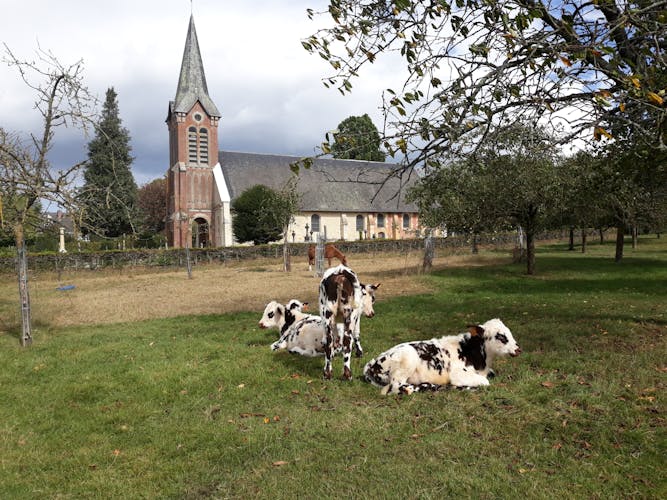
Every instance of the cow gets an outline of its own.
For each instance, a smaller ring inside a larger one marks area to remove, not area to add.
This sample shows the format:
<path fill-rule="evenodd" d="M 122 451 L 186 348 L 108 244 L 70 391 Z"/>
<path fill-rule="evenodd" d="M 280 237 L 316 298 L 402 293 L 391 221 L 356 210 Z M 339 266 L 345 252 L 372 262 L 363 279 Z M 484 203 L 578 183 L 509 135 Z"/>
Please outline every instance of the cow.
<path fill-rule="evenodd" d="M 468 333 L 399 344 L 384 352 L 366 364 L 364 368 L 364 378 L 374 385 L 382 388 L 381 393 L 411 394 L 418 391 L 437 390 L 448 384 L 460 388 L 471 388 L 489 385 L 488 377 L 493 376 L 492 363 L 496 358 L 508 356 L 517 356 L 522 352 L 511 332 L 500 319 L 495 318 L 483 324 L 471 326 Z"/>
<path fill-rule="evenodd" d="M 345 255 L 341 252 L 332 244 L 326 244 L 324 248 L 324 258 L 328 259 L 328 265 L 330 268 L 332 263 L 331 261 L 334 257 L 338 259 L 343 265 L 347 266 L 347 260 Z M 310 245 L 308 249 L 308 257 L 309 271 L 312 271 L 312 267 L 315 262 L 316 250 L 316 245 Z"/>
<path fill-rule="evenodd" d="M 353 270 L 342 264 L 326 271 L 320 283 L 319 296 L 319 305 L 320 315 L 326 322 L 324 353 L 325 358 L 324 379 L 331 379 L 331 366 L 333 357 L 338 348 L 342 349 L 344 361 L 343 379 L 351 380 L 350 360 L 353 341 L 357 356 L 361 357 L 363 353 L 360 342 L 360 318 L 362 314 L 368 317 L 374 317 L 375 292 L 381 284 L 373 285 L 365 285 L 361 283 Z M 340 336 L 335 325 L 338 321 L 343 323 L 343 332 Z"/>
<path fill-rule="evenodd" d="M 308 306 L 308 302 L 301 302 L 296 299 L 292 299 L 285 305 L 273 300 L 267 304 L 258 325 L 261 329 L 278 328 L 281 335 L 293 324 L 304 316 L 303 312 Z"/>
<path fill-rule="evenodd" d="M 322 317 L 314 315 L 306 315 L 287 328 L 278 341 L 274 342 L 271 346 L 271 350 L 275 351 L 283 349 L 293 354 L 298 354 L 308 357 L 316 357 L 324 355 L 326 342 L 326 322 Z M 337 323 L 337 333 L 340 338 L 343 334 L 343 324 Z"/>

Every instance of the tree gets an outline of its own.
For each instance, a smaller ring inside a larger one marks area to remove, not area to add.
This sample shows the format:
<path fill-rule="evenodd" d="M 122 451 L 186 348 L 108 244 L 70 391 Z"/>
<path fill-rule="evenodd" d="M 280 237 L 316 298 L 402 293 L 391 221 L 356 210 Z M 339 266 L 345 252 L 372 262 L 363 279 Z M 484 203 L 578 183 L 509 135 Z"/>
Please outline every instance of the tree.
<path fill-rule="evenodd" d="M 438 161 L 444 152 L 469 149 L 468 142 L 481 140 L 493 127 L 511 121 L 549 126 L 564 143 L 575 137 L 599 139 L 610 137 L 616 124 L 632 124 L 650 148 L 664 150 L 667 146 L 667 111 L 664 78 L 667 13 L 665 0 L 632 0 L 628 2 L 567 0 L 556 2 L 544 0 L 473 0 L 450 2 L 430 0 L 361 1 L 351 0 L 330 0 L 327 12 L 333 23 L 301 42 L 306 50 L 319 55 L 331 64 L 334 74 L 323 81 L 326 86 L 335 87 L 344 94 L 352 90 L 352 78 L 359 75 L 362 68 L 391 53 L 401 54 L 407 71 L 404 87 L 399 90 L 387 89 L 384 108 L 386 122 L 393 127 L 393 135 L 385 137 L 384 147 L 392 155 L 399 151 L 407 155 L 406 168 Z M 309 9 L 309 18 L 317 14 Z"/>
<path fill-rule="evenodd" d="M 542 130 L 529 128 L 521 124 L 514 124 L 492 132 L 476 152 L 467 156 L 464 160 L 446 168 L 438 168 L 426 172 L 416 191 L 411 194 L 420 201 L 420 211 L 431 224 L 443 225 L 468 232 L 519 225 L 526 234 L 526 248 L 527 274 L 535 274 L 535 238 L 538 232 L 548 226 L 560 209 L 561 187 L 555 154 L 548 136 Z"/>
<path fill-rule="evenodd" d="M 277 241 L 283 236 L 285 229 L 284 203 L 279 193 L 264 185 L 258 184 L 241 193 L 232 203 L 231 209 L 234 213 L 232 227 L 236 240 L 241 243 L 246 242 L 252 242 L 256 244 L 265 244 L 273 241 Z"/>
<path fill-rule="evenodd" d="M 154 180 L 138 189 L 137 196 L 137 204 L 141 230 L 145 233 L 161 233 L 165 228 L 165 223 L 167 200 L 167 191 L 166 178 L 162 177 Z"/>
<path fill-rule="evenodd" d="M 88 145 L 88 161 L 84 175 L 85 182 L 81 194 L 81 201 L 85 208 L 82 219 L 86 232 L 96 232 L 107 237 L 117 237 L 123 234 L 135 233 L 137 187 L 130 169 L 133 159 L 130 154 L 131 150 L 129 132 L 123 126 L 120 118 L 116 91 L 110 87 L 106 93 L 106 98 L 99 123 L 97 124 L 95 137 Z"/>
<path fill-rule="evenodd" d="M 25 135 L 0 129 L 0 202 L 2 206 L 2 224 L 11 226 L 17 251 L 18 262 L 19 299 L 21 304 L 22 322 L 21 345 L 26 346 L 32 343 L 30 303 L 27 275 L 25 233 L 35 221 L 34 212 L 39 203 L 54 203 L 73 214 L 77 207 L 75 185 L 85 162 L 80 162 L 64 168 L 52 168 L 47 155 L 54 143 L 56 129 L 60 127 L 81 127 L 84 131 L 92 124 L 94 99 L 83 84 L 83 65 L 81 60 L 69 66 L 61 64 L 52 53 L 38 49 L 36 61 L 22 61 L 5 45 L 5 56 L 2 61 L 15 68 L 26 85 L 36 93 L 34 109 L 40 112 L 42 123 L 39 133 Z"/>
<path fill-rule="evenodd" d="M 361 116 L 350 116 L 341 122 L 334 133 L 334 142 L 329 147 L 334 158 L 343 159 L 350 159 L 383 162 L 385 161 L 385 155 L 380 149 L 381 139 L 377 128 L 373 123 L 367 113 Z"/>

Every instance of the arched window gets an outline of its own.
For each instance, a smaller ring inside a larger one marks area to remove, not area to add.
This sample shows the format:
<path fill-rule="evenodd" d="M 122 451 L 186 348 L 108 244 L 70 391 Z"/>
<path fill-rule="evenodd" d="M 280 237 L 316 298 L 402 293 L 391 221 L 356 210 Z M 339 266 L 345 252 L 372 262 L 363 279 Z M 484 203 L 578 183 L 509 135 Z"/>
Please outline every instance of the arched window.
<path fill-rule="evenodd" d="M 385 226 L 385 218 L 384 214 L 378 214 L 377 217 L 377 227 L 380 228 L 384 228 Z"/>
<path fill-rule="evenodd" d="M 363 231 L 364 229 L 364 217 L 361 215 L 357 215 L 356 218 L 356 231 L 359 232 Z"/>
<path fill-rule="evenodd" d="M 208 136 L 208 132 L 206 128 L 200 128 L 199 133 L 199 162 L 204 164 L 208 164 L 209 160 Z"/>
<path fill-rule="evenodd" d="M 314 232 L 320 232 L 320 216 L 314 213 L 311 217 L 311 231 Z"/>
<path fill-rule="evenodd" d="M 408 214 L 404 214 L 403 217 L 403 229 L 410 229 L 410 217 Z"/>
<path fill-rule="evenodd" d="M 188 130 L 188 159 L 189 163 L 197 163 L 197 156 L 198 158 L 197 149 L 197 131 L 195 127 L 190 127 Z"/>

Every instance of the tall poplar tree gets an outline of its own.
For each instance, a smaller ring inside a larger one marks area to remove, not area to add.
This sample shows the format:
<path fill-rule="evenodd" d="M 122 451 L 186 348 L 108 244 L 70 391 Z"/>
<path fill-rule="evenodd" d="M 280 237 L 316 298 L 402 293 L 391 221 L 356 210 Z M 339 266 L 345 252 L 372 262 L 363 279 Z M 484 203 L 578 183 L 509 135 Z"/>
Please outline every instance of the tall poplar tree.
<path fill-rule="evenodd" d="M 135 231 L 137 196 L 137 186 L 130 168 L 132 161 L 129 131 L 121 125 L 116 91 L 111 87 L 107 91 L 100 121 L 97 126 L 95 138 L 88 143 L 88 161 L 84 175 L 85 182 L 81 194 L 81 199 L 84 209 L 82 220 L 84 231 L 98 233 L 107 237 L 115 237 Z"/>

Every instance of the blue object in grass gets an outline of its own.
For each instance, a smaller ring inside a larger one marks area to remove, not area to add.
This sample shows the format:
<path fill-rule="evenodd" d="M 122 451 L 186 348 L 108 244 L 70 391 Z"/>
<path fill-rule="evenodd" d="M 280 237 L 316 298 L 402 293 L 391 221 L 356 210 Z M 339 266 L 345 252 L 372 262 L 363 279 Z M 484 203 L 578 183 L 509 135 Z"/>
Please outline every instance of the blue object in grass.
<path fill-rule="evenodd" d="M 65 285 L 55 288 L 60 291 L 64 291 L 71 290 L 75 288 L 75 285 Z"/>

